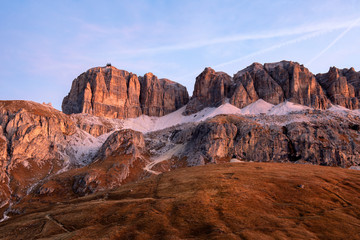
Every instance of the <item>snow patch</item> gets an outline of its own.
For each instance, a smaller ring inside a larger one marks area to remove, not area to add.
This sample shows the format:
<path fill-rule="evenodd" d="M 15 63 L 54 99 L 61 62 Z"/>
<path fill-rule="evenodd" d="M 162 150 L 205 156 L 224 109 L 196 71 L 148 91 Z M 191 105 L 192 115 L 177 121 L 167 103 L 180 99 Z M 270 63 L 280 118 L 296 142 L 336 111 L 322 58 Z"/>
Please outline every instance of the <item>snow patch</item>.
<path fill-rule="evenodd" d="M 123 120 L 123 129 L 130 129 L 144 133 L 161 130 L 167 128 L 177 125 L 181 124 L 188 123 L 200 122 L 205 120 L 216 116 L 222 114 L 241 114 L 241 110 L 233 105 L 226 103 L 218 107 L 206 108 L 194 114 L 186 116 L 185 117 L 182 113 L 186 110 L 186 105 L 176 111 L 161 117 L 150 117 L 146 115 L 142 115 L 137 118 L 132 118 Z"/>
<path fill-rule="evenodd" d="M 272 107 L 273 109 L 274 105 L 267 102 L 262 99 L 260 99 L 255 102 L 241 109 L 241 113 L 245 115 L 247 114 L 252 115 L 265 114 L 269 112 Z"/>
<path fill-rule="evenodd" d="M 103 126 L 107 126 L 114 130 L 117 129 L 121 129 L 123 123 L 121 119 L 114 119 L 103 117 L 96 116 L 89 114 L 83 113 L 79 113 L 81 114 L 75 114 L 71 115 L 74 120 L 80 124 L 85 124 L 91 126 L 97 126 L 95 125 Z"/>
<path fill-rule="evenodd" d="M 77 133 L 73 135 L 71 139 L 68 141 L 67 146 L 65 150 L 65 153 L 69 158 L 70 163 L 81 166 L 89 164 L 92 160 L 102 145 L 113 131 L 102 135 L 97 138 L 82 130 L 78 129 Z"/>
<path fill-rule="evenodd" d="M 360 170 L 360 166 L 353 166 L 349 167 L 349 169 L 356 170 Z"/>
<path fill-rule="evenodd" d="M 238 159 L 234 158 L 230 160 L 230 163 L 238 163 L 245 162 Z"/>
<path fill-rule="evenodd" d="M 307 110 L 312 108 L 301 105 L 286 101 L 286 102 L 279 104 L 275 106 L 261 99 L 241 109 L 227 102 L 217 108 L 213 107 L 209 107 L 191 115 L 186 116 L 182 115 L 186 108 L 186 105 L 176 111 L 161 117 L 151 117 L 146 115 L 142 115 L 136 118 L 131 118 L 122 120 L 122 127 L 125 129 L 130 129 L 144 133 L 156 131 L 171 127 L 176 125 L 188 123 L 198 123 L 221 114 L 250 115 L 257 115 L 261 114 L 274 115 L 286 115 L 292 112 L 297 112 Z"/>
<path fill-rule="evenodd" d="M 151 117 L 146 115 L 142 115 L 136 118 L 130 118 L 123 120 L 123 129 L 131 129 L 136 131 L 143 132 L 143 133 L 151 131 L 151 129 L 155 129 L 156 120 L 157 122 L 158 118 L 156 117 Z"/>
<path fill-rule="evenodd" d="M 287 101 L 284 102 L 279 104 L 270 109 L 270 110 L 268 113 L 268 115 L 286 115 L 292 112 L 298 112 L 306 110 L 310 110 L 312 108 L 303 105 L 297 104 Z"/>
<path fill-rule="evenodd" d="M 336 105 L 331 105 L 331 107 L 326 110 L 336 113 L 345 114 L 347 114 L 353 112 L 355 113 L 360 111 L 358 110 L 356 110 L 352 111 L 342 106 Z"/>
<path fill-rule="evenodd" d="M 360 109 L 354 109 L 356 110 L 352 110 L 352 113 L 357 116 L 360 116 Z"/>

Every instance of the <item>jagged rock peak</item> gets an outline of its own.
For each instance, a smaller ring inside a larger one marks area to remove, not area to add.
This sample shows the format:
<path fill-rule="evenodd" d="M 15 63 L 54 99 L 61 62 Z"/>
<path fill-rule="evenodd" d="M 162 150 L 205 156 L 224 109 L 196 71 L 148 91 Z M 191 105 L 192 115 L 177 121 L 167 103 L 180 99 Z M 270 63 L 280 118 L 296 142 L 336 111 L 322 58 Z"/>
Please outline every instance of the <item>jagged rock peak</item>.
<path fill-rule="evenodd" d="M 350 109 L 355 109 L 359 108 L 360 88 L 360 72 L 356 72 L 354 68 L 346 69 L 339 69 L 333 66 L 334 67 L 330 67 L 328 72 L 323 74 L 317 74 L 316 78 L 325 91 L 327 96 L 331 101 L 334 105 L 340 105 Z"/>
<path fill-rule="evenodd" d="M 206 107 L 212 106 L 216 106 L 220 105 L 224 103 L 225 99 L 231 95 L 229 91 L 231 91 L 232 79 L 229 75 L 223 72 L 214 72 L 216 71 L 208 66 L 196 79 L 195 85 L 192 98 L 185 110 L 185 114 L 191 114 L 201 110 Z"/>
<path fill-rule="evenodd" d="M 327 75 L 321 74 L 316 76 L 312 73 L 303 65 L 296 62 L 288 61 L 283 60 L 279 62 L 262 64 L 255 62 L 244 69 L 237 72 L 232 78 L 228 75 L 224 73 L 216 71 L 210 68 L 206 68 L 196 79 L 194 94 L 187 107 L 185 114 L 190 114 L 200 110 L 206 107 L 216 106 L 224 102 L 228 98 L 230 103 L 240 108 L 242 108 L 260 99 L 262 99 L 272 104 L 278 104 L 286 100 L 318 109 L 325 109 L 329 107 L 331 103 L 350 108 L 358 108 L 358 101 L 360 94 L 360 74 L 352 68 L 340 70 L 332 68 Z M 337 86 L 334 86 L 332 78 L 339 79 Z M 354 90 L 346 85 L 353 85 Z M 341 81 L 341 77 L 345 77 L 346 80 Z"/>
<path fill-rule="evenodd" d="M 179 84 L 166 79 L 159 79 L 154 74 L 150 72 L 139 78 L 136 74 L 130 73 L 124 70 L 120 70 L 112 66 L 105 67 L 98 67 L 92 68 L 78 76 L 73 82 L 70 92 L 64 99 L 62 105 L 63 112 L 67 114 L 78 113 L 85 113 L 112 118 L 126 118 L 137 117 L 143 114 L 153 116 L 162 116 L 176 110 L 186 104 L 189 99 L 188 93 L 185 87 Z"/>
<path fill-rule="evenodd" d="M 254 72 L 259 71 L 257 70 L 261 70 L 263 69 L 263 65 L 259 63 L 255 62 L 253 63 L 244 69 L 243 69 L 239 71 L 235 74 L 234 73 L 234 78 L 235 78 L 239 77 L 247 72 L 253 71 Z"/>

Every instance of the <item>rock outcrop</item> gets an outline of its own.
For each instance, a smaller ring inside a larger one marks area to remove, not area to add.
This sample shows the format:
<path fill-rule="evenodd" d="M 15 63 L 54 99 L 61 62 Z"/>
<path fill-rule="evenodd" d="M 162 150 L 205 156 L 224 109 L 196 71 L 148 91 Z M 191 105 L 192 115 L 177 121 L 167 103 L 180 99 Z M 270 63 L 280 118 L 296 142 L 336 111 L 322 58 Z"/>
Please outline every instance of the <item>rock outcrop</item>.
<path fill-rule="evenodd" d="M 329 111 L 311 110 L 281 116 L 273 115 L 246 116 L 220 115 L 199 123 L 188 123 L 145 134 L 129 129 L 118 130 L 123 126 L 111 125 L 122 120 L 116 119 L 108 119 L 110 125 L 104 127 L 106 133 L 97 138 L 79 129 L 92 123 L 99 127 L 103 118 L 90 115 L 78 115 L 68 116 L 47 106 L 29 102 L 20 101 L 18 102 L 1 102 L 0 157 L 2 180 L 0 187 L 0 215 L 5 211 L 16 211 L 18 205 L 37 199 L 41 202 L 46 201 L 55 203 L 64 199 L 70 199 L 118 187 L 123 184 L 140 180 L 152 175 L 184 167 L 223 163 L 233 161 L 281 162 L 307 163 L 319 165 L 348 167 L 360 165 L 360 136 L 359 132 L 360 120 L 356 115 L 340 115 Z M 75 155 L 82 159 L 77 165 L 68 164 Z M 89 122 L 77 123 L 82 118 L 88 118 Z M 97 136 L 100 132 L 96 131 L 92 135 Z"/>
<path fill-rule="evenodd" d="M 85 113 L 112 118 L 130 118 L 137 117 L 143 114 L 154 116 L 162 116 L 176 110 L 186 104 L 189 98 L 186 88 L 179 84 L 166 79 L 159 79 L 150 72 L 143 77 L 138 77 L 134 74 L 123 70 L 119 70 L 111 66 L 99 67 L 93 68 L 82 74 L 73 81 L 71 89 L 68 95 L 64 99 L 62 105 L 63 112 L 67 114 L 78 113 Z"/>
<path fill-rule="evenodd" d="M 149 175 L 144 169 L 145 165 L 149 162 L 149 155 L 145 145 L 144 137 L 142 133 L 127 129 L 113 132 L 106 140 L 97 152 L 92 162 L 86 166 L 79 168 L 74 168 L 60 174 L 50 176 L 47 180 L 38 184 L 32 191 L 36 197 L 45 197 L 51 194 L 52 201 L 64 199 L 70 199 L 75 197 L 87 195 L 96 192 L 116 188 L 126 183 L 137 181 Z"/>
<path fill-rule="evenodd" d="M 182 107 L 188 102 L 189 98 L 186 88 L 177 83 L 167 79 L 159 79 L 151 73 L 146 73 L 143 77 L 139 77 L 139 81 L 141 86 L 140 97 L 140 101 L 142 112 L 143 114 L 151 116 L 162 116 L 172 112 Z"/>
<path fill-rule="evenodd" d="M 117 129 L 121 129 L 122 127 L 122 120 L 118 119 L 112 119 L 104 117 L 100 117 L 89 114 L 71 114 L 71 119 L 75 122 L 77 127 L 82 130 L 90 134 L 95 137 L 97 137 L 110 132 Z"/>
<path fill-rule="evenodd" d="M 101 190 L 112 189 L 128 182 L 139 180 L 145 174 L 143 169 L 148 161 L 146 154 L 145 143 L 144 138 L 142 133 L 131 130 L 121 130 L 115 132 L 109 136 L 98 152 L 93 163 L 84 168 L 77 170 L 81 172 L 81 174 L 77 174 L 73 177 L 74 181 L 72 188 L 76 194 L 81 195 L 92 193 Z"/>
<path fill-rule="evenodd" d="M 253 120 L 241 117 L 228 115 L 221 115 L 198 125 L 192 132 L 191 138 L 187 143 L 184 151 L 178 155 L 179 159 L 187 159 L 187 166 L 193 166 L 214 163 L 228 162 L 233 158 L 239 159 L 245 161 L 270 162 L 290 162 L 309 163 L 319 165 L 336 166 L 347 167 L 360 164 L 359 154 L 360 152 L 360 144 L 358 140 L 360 136 L 358 129 L 359 119 L 356 123 L 343 121 L 339 121 L 336 119 L 320 119 L 315 122 L 293 122 L 282 126 L 278 125 L 266 125 L 260 124 Z"/>
<path fill-rule="evenodd" d="M 342 106 L 351 109 L 355 109 L 359 108 L 359 103 L 360 93 L 359 95 L 360 87 L 360 73 L 355 71 L 353 68 L 349 69 L 344 69 L 340 70 L 335 67 L 331 67 L 327 73 L 323 74 L 317 74 L 316 77 L 318 81 L 325 90 L 328 97 L 333 104 Z"/>
<path fill-rule="evenodd" d="M 283 62 L 263 64 L 255 63 L 235 74 L 233 78 L 222 72 L 216 72 L 210 68 L 206 68 L 196 79 L 195 88 L 192 98 L 187 107 L 185 114 L 192 114 L 206 107 L 216 106 L 221 105 L 227 97 L 230 103 L 240 108 L 242 108 L 260 99 L 275 105 L 287 100 L 296 103 L 320 109 L 327 109 L 329 102 L 321 86 L 316 80 L 315 76 L 305 67 L 295 62 L 287 61 L 281 61 Z"/>
<path fill-rule="evenodd" d="M 98 139 L 94 137 L 115 127 L 120 128 L 113 119 L 97 118 L 98 122 L 89 120 L 98 123 L 94 129 L 91 124 L 79 120 L 85 115 L 69 116 L 47 105 L 26 101 L 0 101 L 0 217 L 5 212 L 12 212 L 11 207 L 35 191 L 39 196 L 59 194 L 59 199 L 72 193 L 71 188 L 75 195 L 82 195 L 103 189 L 109 189 L 130 181 L 135 181 L 146 175 L 143 169 L 148 161 L 147 153 L 142 133 L 131 130 L 120 130 L 105 135 Z M 78 128 L 84 128 L 95 136 L 88 134 Z M 60 181 L 53 180 L 55 176 L 63 176 Z M 89 115 L 89 119 L 98 117 Z M 102 124 L 102 128 L 96 128 Z"/>
<path fill-rule="evenodd" d="M 187 106 L 185 113 L 187 114 L 191 114 L 199 111 L 206 107 L 211 107 L 218 106 L 224 103 L 225 99 L 229 97 L 232 90 L 232 78 L 224 72 L 216 72 L 211 68 L 206 68 L 196 79 L 193 95 L 192 99 Z"/>
<path fill-rule="evenodd" d="M 317 109 L 326 109 L 329 103 L 323 90 L 320 85 L 316 80 L 315 76 L 306 68 L 304 66 L 295 62 L 283 61 L 282 62 L 271 64 L 264 64 L 264 68 L 275 82 L 280 86 L 283 92 L 284 99 L 292 102 L 304 105 L 313 107 Z M 259 86 L 263 85 L 260 82 Z M 266 89 L 263 90 L 266 92 Z"/>
<path fill-rule="evenodd" d="M 65 138 L 75 133 L 76 126 L 68 116 L 48 106 L 28 101 L 0 101 L 0 207 L 0 212 L 4 204 L 9 202 L 10 198 L 17 200 L 26 195 L 33 185 L 50 175 L 55 173 L 67 165 L 69 161 L 62 154 L 65 144 Z"/>

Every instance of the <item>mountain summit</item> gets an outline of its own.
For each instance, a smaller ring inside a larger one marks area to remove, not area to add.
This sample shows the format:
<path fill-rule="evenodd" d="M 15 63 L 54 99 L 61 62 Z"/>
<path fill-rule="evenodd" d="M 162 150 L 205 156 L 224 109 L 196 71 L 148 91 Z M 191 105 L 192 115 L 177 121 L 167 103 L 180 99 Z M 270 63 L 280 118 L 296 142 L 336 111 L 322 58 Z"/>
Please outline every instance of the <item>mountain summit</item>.
<path fill-rule="evenodd" d="M 151 73 L 147 73 L 143 77 L 139 77 L 135 74 L 109 66 L 103 67 L 95 67 L 83 73 L 74 80 L 69 94 L 64 99 L 62 105 L 63 112 L 67 114 L 78 113 L 85 113 L 112 118 L 133 118 L 145 114 L 151 116 L 162 116 L 174 111 L 185 105 L 189 99 L 188 93 L 185 87 L 167 79 L 159 79 Z"/>
<path fill-rule="evenodd" d="M 159 79 L 150 72 L 140 77 L 111 66 L 93 68 L 82 74 L 74 80 L 70 92 L 63 100 L 63 113 L 48 105 L 25 101 L 0 101 L 0 223 L 0 228 L 17 231 L 16 223 L 20 223 L 24 230 L 34 223 L 22 222 L 21 218 L 32 212 L 41 212 L 61 202 L 76 202 L 81 196 L 85 206 L 89 211 L 92 200 L 100 195 L 104 205 L 114 202 L 107 202 L 107 194 L 125 184 L 137 182 L 137 189 L 148 192 L 143 195 L 132 195 L 131 184 L 117 197 L 121 206 L 125 202 L 151 201 L 165 200 L 158 196 L 181 186 L 171 184 L 177 173 L 166 182 L 164 188 L 158 187 L 164 173 L 187 167 L 204 166 L 196 169 L 200 175 L 208 169 L 205 165 L 229 163 L 240 164 L 233 169 L 246 172 L 253 162 L 294 163 L 281 171 L 300 169 L 309 172 L 305 176 L 317 181 L 313 172 L 322 170 L 320 166 L 312 169 L 311 165 L 340 167 L 330 172 L 343 174 L 342 184 L 357 189 L 354 184 L 345 179 L 359 179 L 358 172 L 342 168 L 360 169 L 360 118 L 359 101 L 360 93 L 360 73 L 352 69 L 338 69 L 332 66 L 328 73 L 314 75 L 305 67 L 295 62 L 283 61 L 277 63 L 263 64 L 255 63 L 231 76 L 207 67 L 197 78 L 193 95 L 190 100 L 186 88 L 167 79 Z M 85 228 L 75 221 L 66 219 L 66 212 L 59 222 L 55 216 L 59 210 L 56 206 L 56 213 L 52 211 L 38 215 L 43 224 L 33 229 L 42 229 L 38 236 L 67 233 Z M 346 200 L 336 191 L 338 181 L 332 182 L 334 190 L 327 189 L 330 180 L 320 182 L 325 186 L 314 194 L 312 185 L 307 185 L 315 197 L 319 193 L 341 205 L 353 207 L 355 212 L 359 210 L 352 195 Z M 203 183 L 193 179 L 199 190 L 192 192 L 194 204 L 202 199 L 200 194 Z M 227 180 L 233 178 L 226 165 L 218 167 Z M 206 195 L 215 193 L 217 199 L 222 199 L 222 191 L 211 189 Z M 270 170 L 269 174 L 283 181 L 281 173 Z M 261 164 L 257 163 L 254 171 L 255 177 L 261 179 L 261 172 L 257 173 Z M 261 206 L 271 193 L 270 189 L 256 206 Z M 294 193 L 287 189 L 279 188 L 280 194 Z M 203 230 L 198 231 L 214 231 L 221 228 L 207 227 Z M 302 182 L 293 191 L 303 191 Z M 168 196 L 174 200 L 177 193 L 175 189 L 174 195 Z M 218 180 L 218 174 L 208 176 Z M 20 230 L 23 237 L 28 232 Z M 193 232 L 181 237 L 191 237 Z M 103 218 L 112 218 L 106 213 Z M 270 169 L 280 169 L 274 165 Z M 233 229 L 226 230 L 230 235 Z M 135 219 L 144 219 L 139 215 Z"/>
<path fill-rule="evenodd" d="M 227 98 L 230 103 L 237 107 L 242 108 L 260 99 L 275 105 L 285 101 L 289 101 L 318 109 L 327 109 L 331 104 L 338 105 L 351 109 L 355 109 L 359 108 L 360 88 L 360 73 L 354 70 L 331 68 L 328 73 L 315 75 L 302 65 L 298 63 L 289 61 L 280 61 L 282 62 L 260 64 L 254 63 L 242 70 L 238 72 L 232 77 L 223 72 L 217 72 L 210 68 L 206 68 L 196 79 L 195 87 L 192 98 L 186 108 L 186 114 L 192 114 L 206 107 L 213 106 L 218 106 L 224 103 Z"/>
<path fill-rule="evenodd" d="M 69 94 L 63 100 L 62 109 L 65 114 L 84 113 L 111 118 L 134 118 L 144 114 L 150 116 L 164 116 L 186 105 L 185 115 L 193 114 L 207 107 L 216 107 L 228 101 L 231 104 L 239 108 L 243 108 L 260 99 L 275 105 L 287 101 L 319 109 L 327 109 L 332 104 L 341 106 L 351 109 L 358 109 L 360 96 L 360 73 L 352 69 L 338 69 L 332 66 L 327 73 L 314 75 L 305 67 L 297 62 L 287 61 L 261 64 L 254 63 L 242 70 L 231 76 L 223 72 L 217 72 L 210 67 L 206 68 L 196 79 L 193 95 L 189 103 L 189 96 L 185 87 L 168 79 L 159 79 L 151 73 L 140 76 L 110 66 L 93 68 L 83 73 L 74 80 Z"/>

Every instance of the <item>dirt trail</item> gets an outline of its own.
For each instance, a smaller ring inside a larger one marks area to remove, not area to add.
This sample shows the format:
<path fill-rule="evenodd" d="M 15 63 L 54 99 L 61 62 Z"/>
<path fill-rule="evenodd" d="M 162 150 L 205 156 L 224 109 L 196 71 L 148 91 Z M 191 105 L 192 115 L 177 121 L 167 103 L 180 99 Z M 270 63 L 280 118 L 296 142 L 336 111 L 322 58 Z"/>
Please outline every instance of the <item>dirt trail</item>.
<path fill-rule="evenodd" d="M 161 173 L 157 171 L 151 170 L 155 165 L 161 162 L 171 159 L 171 157 L 184 148 L 184 145 L 182 144 L 176 144 L 175 146 L 163 154 L 155 157 L 151 158 L 151 162 L 144 167 L 144 170 L 153 174 L 157 175 Z"/>

